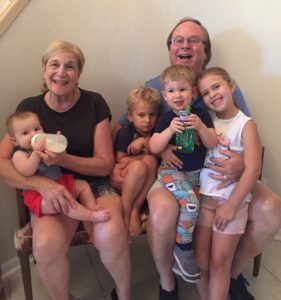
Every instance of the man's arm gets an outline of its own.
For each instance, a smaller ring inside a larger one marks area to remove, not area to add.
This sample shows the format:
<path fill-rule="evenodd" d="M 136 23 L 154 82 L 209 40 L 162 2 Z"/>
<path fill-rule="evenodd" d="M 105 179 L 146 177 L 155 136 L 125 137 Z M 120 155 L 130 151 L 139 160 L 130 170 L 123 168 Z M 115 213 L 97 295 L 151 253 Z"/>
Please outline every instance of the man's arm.
<path fill-rule="evenodd" d="M 241 111 L 245 114 L 250 117 L 251 115 L 246 103 L 246 102 L 241 90 L 237 84 L 236 83 L 236 87 L 234 91 L 233 96 L 234 96 L 238 106 Z"/>

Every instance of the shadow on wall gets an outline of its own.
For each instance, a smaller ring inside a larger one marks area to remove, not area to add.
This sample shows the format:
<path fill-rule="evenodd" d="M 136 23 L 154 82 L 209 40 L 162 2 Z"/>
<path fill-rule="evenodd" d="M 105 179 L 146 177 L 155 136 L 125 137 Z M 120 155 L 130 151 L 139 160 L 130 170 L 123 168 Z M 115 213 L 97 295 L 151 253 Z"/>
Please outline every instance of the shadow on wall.
<path fill-rule="evenodd" d="M 265 49 L 265 44 L 261 45 L 257 39 L 241 28 L 234 28 L 236 29 L 226 31 L 213 37 L 212 38 L 213 57 L 210 65 L 214 66 L 216 65 L 225 68 L 237 82 L 243 93 L 253 117 L 257 123 L 262 142 L 266 149 L 265 153 L 264 174 L 270 187 L 278 193 L 281 194 L 279 179 L 281 175 L 281 167 L 280 156 L 277 149 L 281 149 L 281 144 L 280 139 L 276 138 L 280 135 L 279 129 L 281 125 L 280 113 L 281 109 L 280 93 L 281 75 L 268 72 L 270 66 L 265 65 L 265 53 L 272 49 Z M 280 58 L 276 57 L 276 63 Z"/>

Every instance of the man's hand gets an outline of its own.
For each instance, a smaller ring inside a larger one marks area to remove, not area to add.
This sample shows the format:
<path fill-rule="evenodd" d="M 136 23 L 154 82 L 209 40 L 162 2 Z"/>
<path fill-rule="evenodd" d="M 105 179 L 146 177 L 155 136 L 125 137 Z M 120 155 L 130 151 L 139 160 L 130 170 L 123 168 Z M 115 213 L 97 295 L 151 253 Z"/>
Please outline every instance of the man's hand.
<path fill-rule="evenodd" d="M 161 152 L 161 157 L 164 164 L 171 169 L 180 169 L 182 168 L 183 162 L 177 157 L 173 151 L 174 149 L 175 151 L 176 147 L 172 145 L 168 144 L 166 148 Z"/>
<path fill-rule="evenodd" d="M 223 150 L 219 151 L 227 158 L 211 158 L 212 163 L 214 164 L 208 164 L 207 167 L 221 174 L 216 174 L 210 173 L 209 176 L 217 180 L 223 181 L 216 187 L 219 189 L 223 188 L 234 182 L 238 181 L 245 168 L 243 157 L 242 155 L 237 153 L 230 150 Z"/>

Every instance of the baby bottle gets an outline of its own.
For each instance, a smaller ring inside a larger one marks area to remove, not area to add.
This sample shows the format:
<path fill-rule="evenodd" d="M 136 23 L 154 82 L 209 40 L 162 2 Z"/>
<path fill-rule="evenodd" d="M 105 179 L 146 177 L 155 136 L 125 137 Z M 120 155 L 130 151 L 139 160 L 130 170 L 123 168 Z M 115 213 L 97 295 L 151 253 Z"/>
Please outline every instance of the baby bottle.
<path fill-rule="evenodd" d="M 176 136 L 176 151 L 187 153 L 190 153 L 194 151 L 195 135 L 194 129 L 191 129 L 187 127 L 185 127 L 183 131 L 181 133 L 177 133 Z M 180 111 L 180 116 L 179 116 L 181 121 L 184 122 L 190 112 L 190 105 L 186 105 L 184 111 Z"/>
<path fill-rule="evenodd" d="M 31 141 L 32 146 L 36 141 L 38 141 L 44 139 L 45 139 L 45 149 L 52 152 L 57 153 L 61 153 L 65 151 L 67 146 L 67 140 L 65 136 L 61 134 L 54 134 L 40 133 L 42 134 L 38 134 L 34 135 Z"/>

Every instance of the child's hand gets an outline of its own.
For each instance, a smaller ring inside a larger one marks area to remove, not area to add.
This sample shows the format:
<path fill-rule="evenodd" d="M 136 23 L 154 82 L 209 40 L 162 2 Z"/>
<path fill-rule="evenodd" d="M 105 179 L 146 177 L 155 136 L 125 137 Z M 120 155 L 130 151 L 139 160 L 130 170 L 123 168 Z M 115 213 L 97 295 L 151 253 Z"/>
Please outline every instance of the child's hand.
<path fill-rule="evenodd" d="M 214 224 L 217 228 L 217 230 L 223 232 L 228 222 L 233 219 L 234 216 L 236 211 L 235 207 L 229 203 L 225 203 L 217 207 L 216 212 L 216 214 L 214 220 Z"/>
<path fill-rule="evenodd" d="M 179 117 L 175 117 L 171 122 L 169 128 L 172 132 L 174 134 L 178 132 L 179 133 L 181 133 L 184 129 L 184 124 L 180 119 Z"/>
<path fill-rule="evenodd" d="M 190 113 L 187 118 L 185 122 L 184 123 L 188 128 L 192 128 L 198 131 L 202 129 L 204 125 L 204 124 L 198 116 L 198 115 Z"/>
<path fill-rule="evenodd" d="M 38 141 L 38 139 L 35 141 L 36 142 L 32 144 L 32 147 L 34 151 L 42 151 L 42 153 L 45 149 L 45 139 L 39 139 Z"/>
<path fill-rule="evenodd" d="M 134 155 L 139 154 L 143 152 L 147 152 L 148 149 L 146 148 L 147 144 L 147 142 L 145 138 L 141 137 L 131 142 L 127 149 L 128 154 L 130 155 Z"/>

